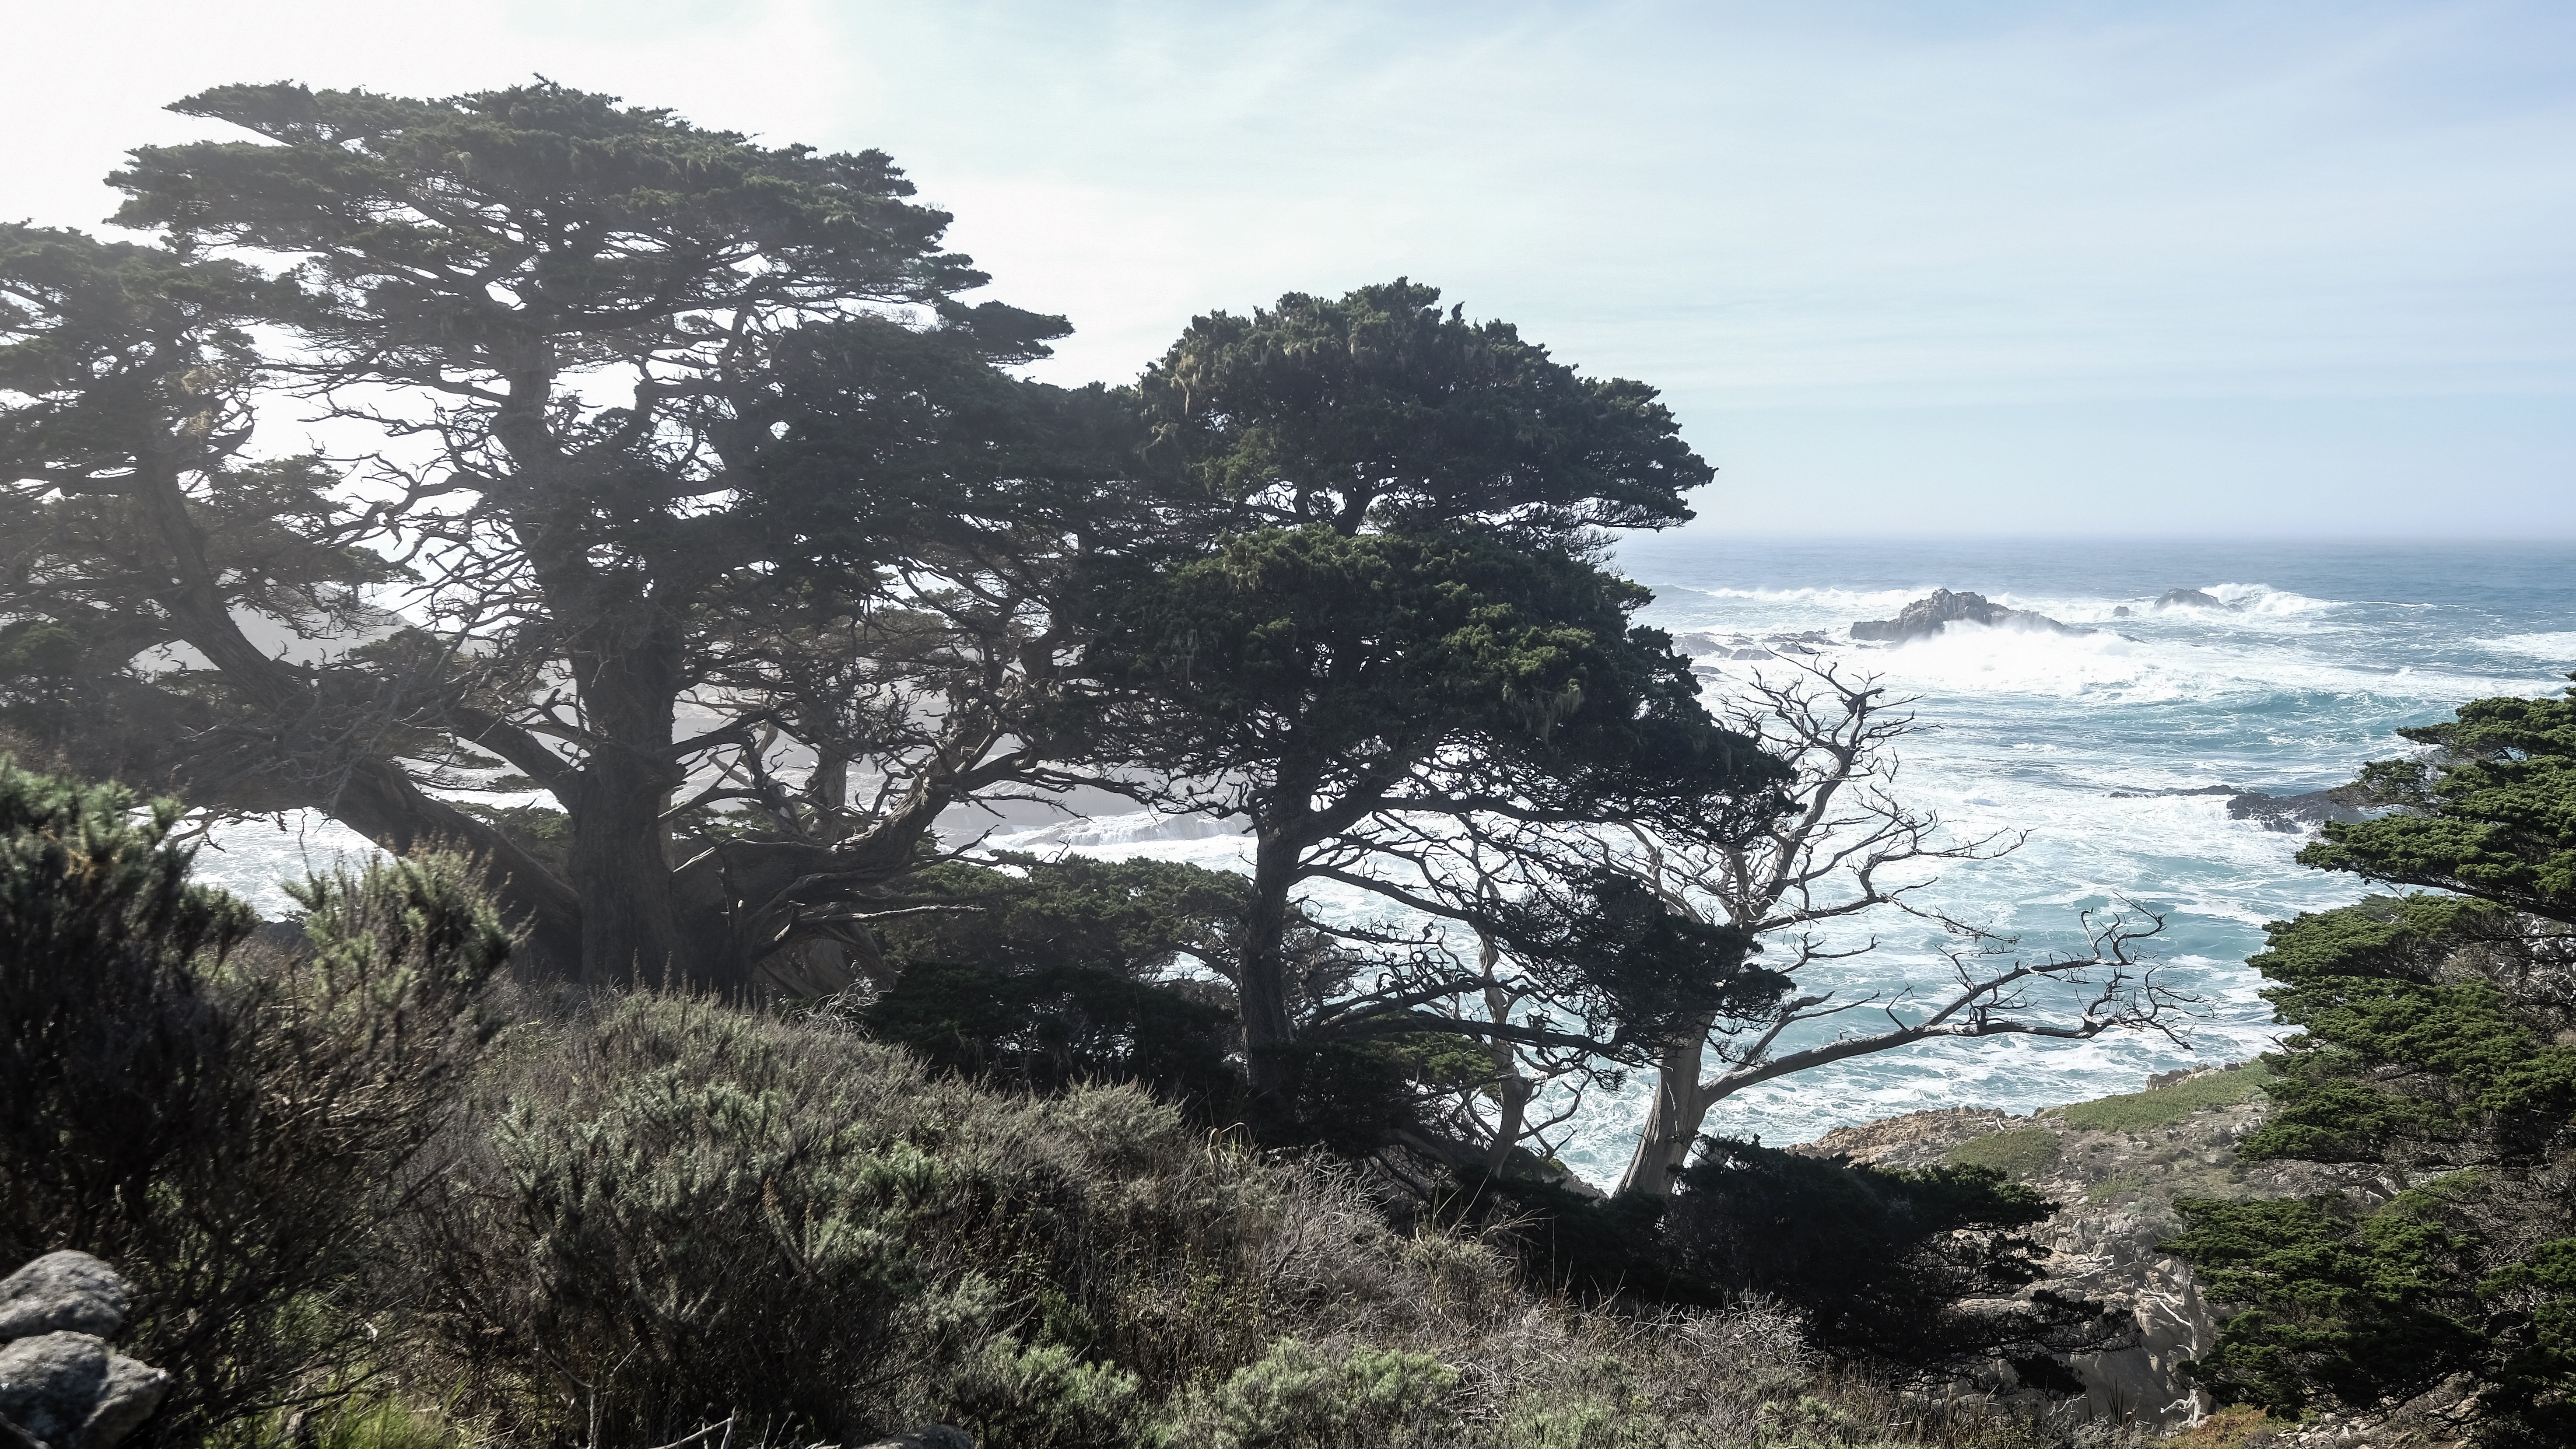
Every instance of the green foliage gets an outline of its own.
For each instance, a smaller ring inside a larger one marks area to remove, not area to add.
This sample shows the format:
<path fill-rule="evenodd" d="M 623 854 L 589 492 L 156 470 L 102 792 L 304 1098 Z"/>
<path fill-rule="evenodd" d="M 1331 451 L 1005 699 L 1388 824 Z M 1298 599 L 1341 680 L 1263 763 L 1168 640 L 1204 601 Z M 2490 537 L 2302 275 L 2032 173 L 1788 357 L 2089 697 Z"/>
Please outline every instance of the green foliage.
<path fill-rule="evenodd" d="M 1644 591 L 1571 553 L 1542 543 L 1460 526 L 1429 533 L 1347 535 L 1321 524 L 1240 532 L 1210 556 L 1131 583 L 1106 616 L 1089 667 L 1109 680 L 1171 692 L 1158 708 L 1126 716 L 1140 750 L 1156 767 L 1202 778 L 1240 770 L 1314 772 L 1337 788 L 1393 789 L 1434 742 L 1475 739 L 1496 766 L 1515 759 L 1544 763 L 1561 788 L 1623 800 L 1656 791 L 1674 771 L 1705 793 L 1768 778 L 1763 757 L 1716 728 L 1699 709 L 1688 668 L 1657 631 L 1629 629 L 1626 616 L 1644 601 Z"/>
<path fill-rule="evenodd" d="M 2396 813 L 2356 823 L 2330 823 L 2299 858 L 2315 868 L 2352 872 L 2377 882 L 2439 889 L 2576 925 L 2576 689 L 2559 698 L 2493 698 L 2461 706 L 2452 722 L 2399 731 L 2402 736 L 2438 751 L 2432 759 L 2377 762 L 2365 768 L 2357 788 L 2372 803 L 2399 807 Z"/>
<path fill-rule="evenodd" d="M 1019 972 L 937 961 L 920 961 L 907 966 L 893 988 L 861 1009 L 855 1018 L 874 1038 L 913 1049 L 936 1066 L 989 1080 L 1054 1091 L 1082 1082 L 1132 1082 L 1193 1107 L 1200 1115 L 1224 1118 L 1239 1095 L 1239 1077 L 1226 1059 L 1232 1016 L 1228 1010 L 1122 973 L 1067 965 Z"/>
<path fill-rule="evenodd" d="M 2565 982 L 2576 842 L 2576 699 L 2486 700 L 2462 706 L 2453 722 L 2401 732 L 2436 754 L 2367 766 L 2356 790 L 2393 814 L 2330 827 L 2300 858 L 2312 866 L 2453 892 L 2384 897 L 2271 925 L 2267 950 L 2252 958 L 2282 1023 L 2300 1028 L 2268 1062 L 2274 1111 L 2238 1150 L 2251 1157 L 2379 1165 L 2408 1189 L 2381 1206 L 2331 1198 L 2247 1203 L 2177 1200 L 2189 1228 L 2174 1244 L 2222 1301 L 2245 1305 L 2195 1371 L 2214 1387 L 2286 1416 L 2323 1401 L 2365 1406 L 2419 1392 L 2455 1372 L 2477 1381 L 2484 1432 L 2497 1441 L 2560 1442 L 2576 1430 L 2576 1345 L 2568 1334 L 2576 1291 L 2564 1247 L 2576 1230 L 2576 1003 Z"/>
<path fill-rule="evenodd" d="M 1149 859 L 1109 861 L 1074 855 L 1051 861 L 1007 852 L 994 857 L 999 869 L 946 861 L 907 880 L 907 898 L 928 906 L 952 903 L 960 909 L 929 911 L 888 921 L 878 933 L 883 951 L 896 963 L 933 961 L 972 962 L 1009 972 L 1065 968 L 1153 979 L 1187 963 L 1212 974 L 1228 967 L 1248 888 L 1241 874 Z"/>
<path fill-rule="evenodd" d="M 1062 1343 L 1023 1344 L 1006 1337 L 995 1337 L 968 1363 L 947 1392 L 952 1420 L 975 1435 L 978 1444 L 1009 1445 L 1019 1449 L 1123 1449 L 1138 1442 L 1140 1426 L 1139 1379 L 1115 1366 L 1087 1363 Z"/>
<path fill-rule="evenodd" d="M 1438 1445 L 1450 1443 L 1454 1414 L 1444 1402 L 1458 1383 L 1457 1371 L 1424 1354 L 1350 1346 L 1334 1354 L 1294 1338 L 1279 1340 L 1258 1362 L 1242 1367 L 1217 1386 L 1189 1395 L 1157 1443 L 1213 1449 L 1341 1449 L 1355 1445 Z"/>
<path fill-rule="evenodd" d="M 2169 1246 L 2192 1263 L 2213 1298 L 2260 1305 L 2229 1320 L 2215 1349 L 2194 1364 L 2193 1374 L 2225 1397 L 2295 1418 L 2320 1388 L 2357 1407 L 2407 1399 L 2457 1372 L 2479 1368 L 2488 1346 L 2468 1269 L 2471 1239 L 2452 1229 L 2454 1199 L 2475 1185 L 2444 1182 L 2402 1196 L 2377 1211 L 2357 1217 L 2336 1197 L 2238 1202 L 2178 1200 L 2191 1227 Z"/>
<path fill-rule="evenodd" d="M 1911 1373 L 1930 1374 L 1983 1361 L 2007 1361 L 2026 1382 L 2061 1391 L 2073 1383 L 2061 1356 L 2105 1346 L 2111 1335 L 2097 1305 L 2073 1302 L 2042 1291 L 2026 1303 L 1995 1304 L 2043 1277 L 2043 1249 L 2024 1233 L 2056 1208 L 1994 1169 L 1972 1165 L 1892 1172 L 1716 1137 L 1682 1174 L 1663 1229 L 1677 1266 L 1722 1290 L 1774 1295 L 1806 1312 L 1822 1345 Z"/>
<path fill-rule="evenodd" d="M 2003 1130 L 1977 1137 L 1950 1149 L 1943 1160 L 1950 1166 L 1991 1171 L 2012 1178 L 2027 1178 L 2052 1170 L 2063 1158 L 2063 1146 L 2058 1134 L 2044 1127 Z"/>
<path fill-rule="evenodd" d="M 2535 1018 L 2496 977 L 2467 967 L 2480 956 L 2520 954 L 2509 914 L 2455 897 L 2413 895 L 2308 915 L 2271 927 L 2270 949 L 2249 961 L 2276 985 L 2266 992 L 2283 1022 L 2305 1028 L 2273 1059 L 2280 1078 L 2267 1088 L 2278 1106 L 2263 1128 L 2241 1145 L 2248 1155 L 2327 1161 L 2488 1162 L 2530 1165 L 2576 1115 L 2576 1045 L 2551 1042 L 2552 1021 Z"/>
<path fill-rule="evenodd" d="M 1746 932 L 1728 923 L 1704 921 L 1671 908 L 1647 882 L 1625 873 L 1600 869 L 1500 908 L 1493 932 L 1511 952 L 1532 964 L 1531 979 L 1543 987 L 1552 1006 L 1578 1014 L 1592 1034 L 1645 1060 L 1674 1038 L 1690 1036 L 1706 1019 L 1763 1016 L 1790 991 L 1790 977 L 1760 968 L 1747 958 L 1760 949 Z"/>
<path fill-rule="evenodd" d="M 1329 299 L 1294 293 L 1248 318 L 1221 313 L 1198 317 L 1138 386 L 1161 447 L 1176 452 L 1209 494 L 1256 499 L 1291 522 L 1320 521 L 1348 534 L 1371 522 L 1398 529 L 1444 526 L 1461 518 L 1485 516 L 1552 533 L 1595 527 L 1662 527 L 1691 517 L 1682 497 L 1714 474 L 1679 438 L 1675 420 L 1643 383 L 1583 378 L 1501 322 L 1469 324 L 1457 309 L 1441 314 L 1436 289 L 1400 280 Z"/>
<path fill-rule="evenodd" d="M 884 955 L 901 972 L 892 986 L 855 1017 L 874 1037 L 911 1048 L 942 1069 L 1052 1092 L 1078 1082 L 1134 1082 L 1189 1106 L 1199 1117 L 1231 1122 L 1240 1096 L 1240 1076 L 1226 1058 L 1235 1043 L 1229 990 L 1209 973 L 1229 965 L 1245 892 L 1241 876 L 1152 860 L 1106 862 L 1075 856 L 1056 861 L 1005 855 L 1002 870 L 953 862 L 928 868 L 908 883 L 921 912 L 890 920 L 879 934 Z"/>
<path fill-rule="evenodd" d="M 31 775 L 0 761 L 0 1182 L 0 1254 L 13 1262 L 71 1246 L 108 1258 L 142 1290 L 126 1346 L 177 1379 L 172 1398 L 144 1431 L 145 1442 L 191 1443 L 283 1404 L 350 1391 L 346 1366 L 392 1266 L 373 1256 L 425 1149 L 449 1121 L 457 1090 L 491 1035 L 484 988 L 505 963 L 510 941 L 457 862 L 420 858 L 305 886 L 307 949 L 286 958 L 238 947 L 253 918 L 236 902 L 186 881 L 189 853 L 168 840 L 179 810 L 163 801 L 140 813 L 126 792 Z"/>
<path fill-rule="evenodd" d="M 2178 1123 L 2201 1111 L 2240 1103 L 2267 1089 L 2273 1079 L 2269 1069 L 2259 1063 L 2239 1065 L 2220 1072 L 2197 1075 L 2170 1085 L 2138 1093 L 2115 1095 L 2064 1107 L 2060 1115 L 2067 1125 L 2081 1129 L 2110 1132 L 2136 1132 Z"/>

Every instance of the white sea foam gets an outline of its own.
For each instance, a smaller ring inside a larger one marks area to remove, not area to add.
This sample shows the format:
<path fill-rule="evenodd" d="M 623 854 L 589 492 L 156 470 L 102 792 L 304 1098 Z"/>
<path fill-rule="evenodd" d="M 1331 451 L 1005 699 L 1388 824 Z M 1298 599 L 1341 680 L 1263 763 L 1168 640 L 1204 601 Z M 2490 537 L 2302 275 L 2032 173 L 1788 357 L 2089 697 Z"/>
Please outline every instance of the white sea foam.
<path fill-rule="evenodd" d="M 2482 646 L 2505 652 L 2533 657 L 2548 661 L 2576 664 L 2576 631 L 2523 633 L 2476 641 Z"/>
<path fill-rule="evenodd" d="M 298 810 L 273 817 L 232 824 L 209 832 L 195 860 L 192 877 L 232 892 L 265 917 L 279 918 L 301 909 L 285 891 L 284 884 L 345 866 L 358 866 L 383 854 L 367 838 L 316 811 Z"/>

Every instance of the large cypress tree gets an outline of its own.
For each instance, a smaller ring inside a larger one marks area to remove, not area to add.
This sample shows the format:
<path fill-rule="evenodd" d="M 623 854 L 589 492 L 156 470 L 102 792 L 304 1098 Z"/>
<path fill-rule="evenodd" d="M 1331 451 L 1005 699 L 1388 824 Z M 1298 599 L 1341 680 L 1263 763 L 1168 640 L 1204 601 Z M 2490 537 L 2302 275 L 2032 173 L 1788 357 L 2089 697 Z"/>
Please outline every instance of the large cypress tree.
<path fill-rule="evenodd" d="M 1107 583 L 1086 670 L 1099 685 L 1103 758 L 1146 775 L 1163 803 L 1247 819 L 1254 835 L 1253 879 L 1238 983 L 1255 1087 L 1274 1096 L 1285 1085 L 1307 1002 L 1287 945 L 1300 890 L 1319 877 L 1366 884 L 1372 821 L 1495 814 L 1562 825 L 1740 811 L 1780 776 L 1777 763 L 1709 718 L 1686 663 L 1659 632 L 1629 623 L 1648 593 L 1599 563 L 1605 528 L 1666 526 L 1690 517 L 1684 494 L 1712 477 L 1648 386 L 1584 377 L 1502 323 L 1470 323 L 1430 288 L 1401 281 L 1329 299 L 1293 294 L 1252 316 L 1201 316 L 1140 383 L 1154 451 L 1214 521 L 1207 544 L 1184 543 Z M 1712 980 L 1735 972 L 1747 943 L 1729 936 L 1696 967 Z M 1390 1011 L 1475 988 L 1460 981 L 1385 995 Z"/>
<path fill-rule="evenodd" d="M 252 139 L 142 149 L 120 175 L 126 225 L 162 231 L 167 248 L 107 248 L 59 233 L 22 242 L 11 293 L 39 263 L 85 268 L 87 280 L 23 302 L 5 319 L 13 361 L 54 371 L 10 417 L 9 506 L 62 545 L 18 549 L 11 620 L 97 634 L 101 677 L 121 670 L 129 637 L 190 643 L 210 667 L 159 682 L 189 757 L 177 783 L 254 808 L 316 805 L 390 846 L 447 838 L 477 853 L 546 959 L 591 981 L 675 978 L 734 987 L 814 946 L 865 952 L 865 897 L 905 870 L 942 808 L 1032 769 L 1043 743 L 1015 725 L 1058 649 L 1044 594 L 1103 527 L 1090 499 L 1124 442 L 1109 398 L 1020 385 L 994 365 L 1040 355 L 1061 321 L 955 297 L 986 280 L 939 242 L 945 224 L 883 155 L 766 146 L 601 96 L 540 84 L 434 101 L 273 85 L 217 88 L 174 108 L 241 126 Z M 385 436 L 365 474 L 236 463 L 261 381 Z M 562 821 L 548 842 L 490 827 L 421 788 L 491 779 L 500 761 Z M 373 644 L 282 659 L 237 627 L 247 614 L 343 636 L 390 577 L 390 555 L 409 575 Z M 254 356 L 252 323 L 279 329 L 294 345 Z M 91 293 L 128 298 L 125 317 L 86 304 Z M 244 562 L 257 534 L 285 563 Z"/>

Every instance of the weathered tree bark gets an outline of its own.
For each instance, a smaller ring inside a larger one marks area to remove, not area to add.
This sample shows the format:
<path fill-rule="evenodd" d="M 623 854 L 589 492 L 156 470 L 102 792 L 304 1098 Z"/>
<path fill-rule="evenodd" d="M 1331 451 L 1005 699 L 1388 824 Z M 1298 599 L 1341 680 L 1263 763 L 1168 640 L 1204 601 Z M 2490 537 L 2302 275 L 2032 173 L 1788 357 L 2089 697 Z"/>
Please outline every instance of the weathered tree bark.
<path fill-rule="evenodd" d="M 686 984 L 726 990 L 744 985 L 687 949 L 675 905 L 666 811 L 686 775 L 673 750 L 682 669 L 680 629 L 665 609 L 645 599 L 601 607 L 579 632 L 571 652 L 582 723 L 591 740 L 558 793 L 569 817 L 568 883 L 584 905 L 580 980 L 586 987 Z"/>
<path fill-rule="evenodd" d="M 1697 1034 L 1667 1045 L 1658 1057 L 1655 1091 L 1638 1145 L 1617 1189 L 1619 1196 L 1670 1197 L 1676 1176 L 1686 1164 L 1709 1105 L 1700 1099 L 1700 1076 L 1707 1026 Z"/>

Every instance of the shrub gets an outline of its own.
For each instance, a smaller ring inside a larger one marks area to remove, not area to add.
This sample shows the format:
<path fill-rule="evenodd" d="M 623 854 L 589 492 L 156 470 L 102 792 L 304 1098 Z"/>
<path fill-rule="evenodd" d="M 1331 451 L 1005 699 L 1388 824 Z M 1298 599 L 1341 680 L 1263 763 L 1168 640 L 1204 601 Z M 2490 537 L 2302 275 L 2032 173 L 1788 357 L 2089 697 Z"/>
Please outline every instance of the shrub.
<path fill-rule="evenodd" d="M 2010 1364 L 2024 1382 L 2063 1392 L 2075 1387 L 2062 1355 L 2107 1347 L 2113 1335 L 2099 1308 L 2039 1291 L 2015 1298 L 2045 1272 L 2034 1260 L 2044 1251 L 2021 1231 L 2047 1218 L 2056 1206 L 1990 1168 L 1949 1166 L 1918 1171 L 1887 1171 L 1721 1139 L 1708 1139 L 1699 1158 L 1684 1172 L 1665 1226 L 1679 1268 L 1724 1288 L 1773 1295 L 1804 1310 L 1821 1345 L 1896 1372 L 1931 1376 L 1997 1359 Z"/>
<path fill-rule="evenodd" d="M 34 776 L 0 761 L 0 1215 L 0 1255 L 11 1262 L 76 1246 L 111 1260 L 140 1290 L 125 1344 L 175 1377 L 174 1393 L 137 1442 L 189 1443 L 288 1401 L 345 1391 L 362 1380 L 343 1373 L 379 1289 L 376 1237 L 403 1209 L 419 1163 L 489 1035 L 482 990 L 506 957 L 510 939 L 453 862 L 421 858 L 304 887 L 306 949 L 291 956 L 241 948 L 254 918 L 236 902 L 186 881 L 190 853 L 170 842 L 179 807 L 164 800 L 141 810 L 127 791 Z"/>
<path fill-rule="evenodd" d="M 1188 1395 L 1158 1442 L 1190 1449 L 1373 1449 L 1378 1446 L 1449 1444 L 1455 1419 L 1444 1402 L 1458 1383 L 1458 1373 L 1425 1354 L 1349 1346 L 1331 1354 L 1291 1337 L 1274 1344 L 1260 1361 L 1243 1367 L 1215 1387 Z"/>
<path fill-rule="evenodd" d="M 1255 1293 L 1242 1253 L 1276 1197 L 1243 1156 L 1188 1129 L 1175 1111 L 1130 1088 L 1077 1088 L 1057 1097 L 1010 1096 L 932 1075 L 905 1053 L 840 1031 L 753 1016 L 705 1001 L 637 994 L 555 1024 L 492 1085 L 493 1129 L 462 1163 L 418 1245 L 435 1332 L 506 1431 L 543 1440 L 669 1437 L 733 1413 L 772 1432 L 859 1439 L 918 1417 L 979 1418 L 1043 1444 L 1109 1441 L 1139 1389 L 1167 1391 L 1198 1367 L 1229 1369 L 1259 1349 L 1258 1309 L 1229 1325 L 1228 1295 Z"/>

